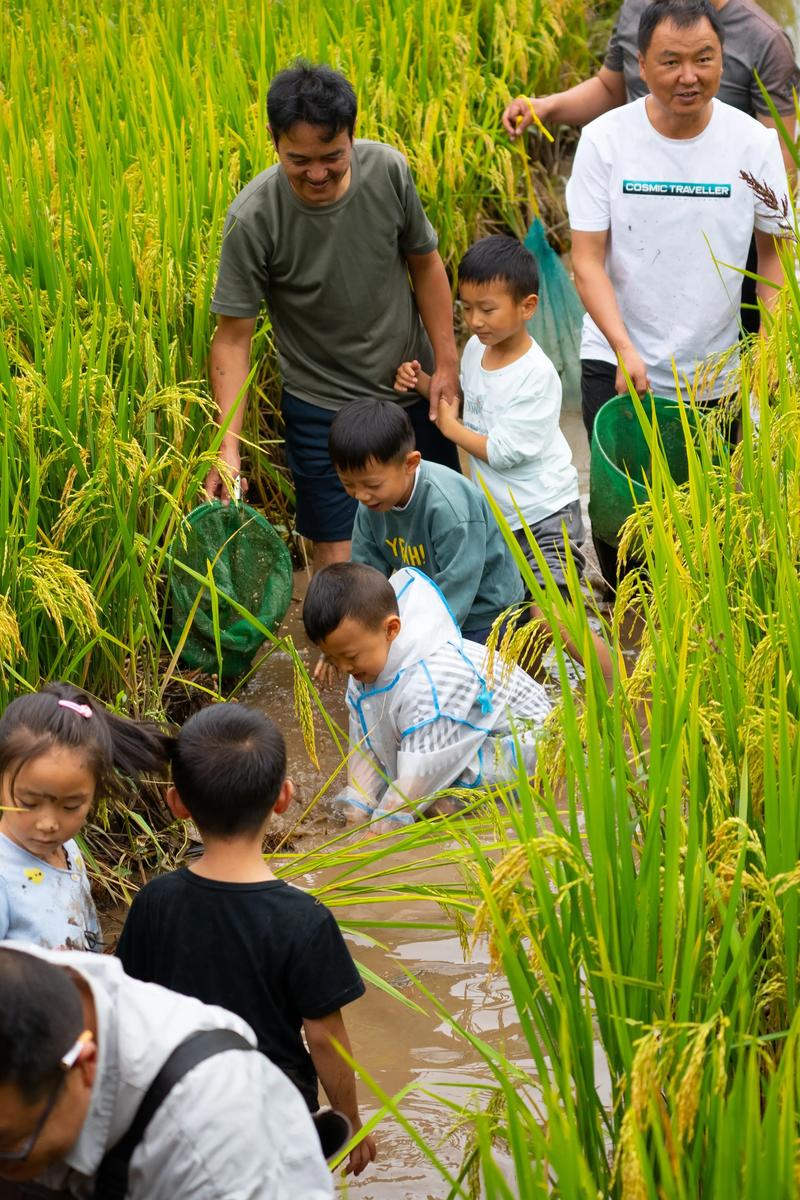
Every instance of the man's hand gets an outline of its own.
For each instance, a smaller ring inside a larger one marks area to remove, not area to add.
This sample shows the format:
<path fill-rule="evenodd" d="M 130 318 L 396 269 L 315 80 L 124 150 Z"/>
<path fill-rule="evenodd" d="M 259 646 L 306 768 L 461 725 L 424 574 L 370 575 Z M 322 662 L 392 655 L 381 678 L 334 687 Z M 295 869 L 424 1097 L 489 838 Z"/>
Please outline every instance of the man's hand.
<path fill-rule="evenodd" d="M 618 395 L 626 395 L 629 391 L 628 381 L 623 370 L 623 365 L 637 393 L 642 395 L 651 389 L 646 366 L 640 355 L 631 344 L 619 350 L 619 357 L 620 361 L 617 368 L 615 383 Z"/>
<path fill-rule="evenodd" d="M 450 403 L 454 401 L 458 405 L 460 393 L 457 366 L 436 368 L 430 382 L 429 398 L 429 415 L 432 422 L 437 420 L 440 401 Z"/>
<path fill-rule="evenodd" d="M 345 1175 L 352 1174 L 356 1176 L 360 1175 L 367 1166 L 376 1159 L 377 1149 L 374 1137 L 370 1133 L 350 1151 L 347 1165 L 345 1169 Z M 361 1126 L 360 1119 L 354 1127 L 354 1134 Z"/>
<path fill-rule="evenodd" d="M 340 686 L 343 679 L 343 675 L 335 665 L 322 653 L 314 669 L 312 677 L 313 681 L 318 687 L 329 688 Z"/>
<path fill-rule="evenodd" d="M 511 140 L 513 141 L 520 137 L 533 121 L 532 109 L 543 123 L 548 118 L 549 110 L 549 96 L 537 100 L 524 97 L 518 97 L 509 104 L 504 111 L 502 118 L 503 125 Z"/>
<path fill-rule="evenodd" d="M 230 502 L 231 496 L 218 468 L 214 465 L 208 473 L 204 486 L 207 495 L 210 500 L 219 499 L 225 506 Z M 248 487 L 247 480 L 242 478 L 240 474 L 241 461 L 238 446 L 224 446 L 220 447 L 219 456 L 229 467 L 234 480 L 239 480 L 241 491 L 241 498 L 245 497 Z"/>

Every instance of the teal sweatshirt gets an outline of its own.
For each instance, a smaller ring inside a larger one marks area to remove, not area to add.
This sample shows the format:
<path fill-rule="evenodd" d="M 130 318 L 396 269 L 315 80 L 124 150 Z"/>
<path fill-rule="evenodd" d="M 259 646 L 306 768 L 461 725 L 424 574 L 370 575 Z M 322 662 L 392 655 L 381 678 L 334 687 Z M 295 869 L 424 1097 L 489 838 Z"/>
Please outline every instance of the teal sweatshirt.
<path fill-rule="evenodd" d="M 437 583 L 464 634 L 488 628 L 502 610 L 523 600 L 522 580 L 484 494 L 469 479 L 437 463 L 421 462 L 413 496 L 405 508 L 376 513 L 359 503 L 352 538 L 352 560 L 373 566 L 388 577 L 402 566 L 418 567 Z"/>

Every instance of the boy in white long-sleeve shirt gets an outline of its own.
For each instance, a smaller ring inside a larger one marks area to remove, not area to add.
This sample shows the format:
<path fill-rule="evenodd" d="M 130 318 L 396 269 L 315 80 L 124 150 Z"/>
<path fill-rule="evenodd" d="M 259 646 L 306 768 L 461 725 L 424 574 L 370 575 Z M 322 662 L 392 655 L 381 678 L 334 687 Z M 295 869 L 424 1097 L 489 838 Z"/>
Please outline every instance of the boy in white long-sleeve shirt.
<path fill-rule="evenodd" d="M 538 582 L 544 587 L 544 577 L 534 554 L 526 526 L 538 546 L 556 585 L 567 596 L 565 536 L 579 576 L 583 574 L 586 562 L 580 548 L 585 537 L 580 508 L 578 478 L 568 444 L 560 428 L 561 383 L 555 367 L 528 332 L 526 324 L 538 307 L 538 271 L 535 257 L 516 239 L 501 235 L 482 238 L 468 250 L 458 267 L 459 294 L 464 318 L 473 335 L 464 349 L 461 366 L 463 421 L 458 416 L 458 401 L 440 402 L 437 422 L 442 433 L 468 454 L 472 478 L 481 478 L 505 517 Z M 403 363 L 397 370 L 395 389 L 426 394 L 430 379 L 415 361 Z M 593 639 L 607 685 L 612 679 L 611 661 L 603 641 Z M 579 652 L 566 640 L 567 649 L 580 659 Z"/>
<path fill-rule="evenodd" d="M 539 581 L 543 581 L 522 525 L 527 523 L 559 587 L 565 590 L 564 557 L 564 528 L 580 574 L 585 562 L 580 547 L 584 539 L 577 474 L 566 439 L 560 430 L 561 384 L 556 368 L 527 331 L 526 324 L 538 305 L 538 272 L 535 258 L 516 238 L 491 235 L 472 245 L 459 264 L 459 294 L 464 318 L 473 334 L 463 352 L 461 368 L 464 419 L 459 421 L 457 400 L 439 406 L 438 424 L 445 436 L 468 453 L 472 478 L 480 476 L 505 516 Z M 430 379 L 415 361 L 398 368 L 395 386 L 399 392 L 414 388 L 425 394 Z"/>
<path fill-rule="evenodd" d="M 370 818 L 374 832 L 386 832 L 426 812 L 438 791 L 517 781 L 519 754 L 528 772 L 535 764 L 537 732 L 551 708 L 545 691 L 518 667 L 488 683 L 485 647 L 464 638 L 439 586 L 419 569 L 404 567 L 387 580 L 377 569 L 361 563 L 338 563 L 316 573 L 311 582 L 302 612 L 306 633 L 338 669 L 349 674 L 348 691 L 350 757 L 347 789 L 337 802 L 350 823 Z"/>

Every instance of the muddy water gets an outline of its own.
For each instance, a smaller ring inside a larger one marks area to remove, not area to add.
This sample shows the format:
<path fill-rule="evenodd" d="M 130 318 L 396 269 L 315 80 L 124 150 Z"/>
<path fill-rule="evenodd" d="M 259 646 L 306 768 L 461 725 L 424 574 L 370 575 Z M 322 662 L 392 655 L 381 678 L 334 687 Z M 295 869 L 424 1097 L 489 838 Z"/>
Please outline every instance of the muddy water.
<path fill-rule="evenodd" d="M 476 1052 L 455 1035 L 439 1014 L 414 1012 L 370 985 L 366 995 L 345 1013 L 355 1057 L 390 1096 L 412 1082 L 416 1090 L 403 1101 L 402 1111 L 418 1133 L 452 1171 L 457 1170 L 464 1150 L 465 1133 L 451 1134 L 452 1116 L 430 1093 L 463 1104 L 465 1084 L 486 1082 Z M 525 1057 L 505 980 L 488 974 L 486 950 L 479 949 L 466 964 L 456 935 L 433 929 L 380 930 L 375 932 L 386 948 L 377 948 L 360 935 L 347 939 L 356 960 L 428 1008 L 404 973 L 410 970 L 461 1025 L 522 1061 Z M 340 831 L 326 815 L 322 804 L 301 826 L 295 822 L 340 761 L 337 750 L 317 721 L 319 772 L 308 760 L 302 737 L 291 717 L 292 665 L 287 655 L 274 655 L 243 698 L 264 708 L 280 725 L 286 735 L 297 801 L 283 826 L 295 851 L 307 850 Z M 405 1130 L 391 1119 L 378 1129 L 379 1159 L 360 1179 L 347 1183 L 345 1194 L 363 1200 L 414 1200 L 445 1195 L 448 1188 Z M 428 923 L 443 923 L 438 905 L 398 899 L 397 903 L 336 908 L 337 918 L 346 924 L 348 919 Z M 305 641 L 299 615 L 306 580 L 299 574 L 287 627 L 310 666 L 317 654 Z M 408 860 L 399 882 L 453 880 L 455 872 L 426 870 L 421 862 Z M 346 725 L 342 695 L 329 692 L 325 700 L 331 716 L 341 725 Z M 369 1114 L 379 1107 L 368 1088 L 359 1086 L 362 1113 Z M 297 879 L 300 886 L 325 885 L 327 878 L 322 872 Z"/>
<path fill-rule="evenodd" d="M 452 1129 L 453 1117 L 437 1095 L 461 1105 L 466 1101 L 466 1085 L 488 1083 L 487 1074 L 474 1050 L 433 1010 L 421 1015 L 368 985 L 367 994 L 345 1014 L 356 1058 L 389 1096 L 411 1083 L 415 1089 L 403 1100 L 402 1111 L 415 1130 L 455 1174 L 462 1159 L 466 1134 Z M 410 971 L 464 1028 L 497 1047 L 517 1063 L 528 1065 L 528 1054 L 504 978 L 489 974 L 486 950 L 480 947 L 467 963 L 456 935 L 437 930 L 381 930 L 377 932 L 386 949 L 375 948 L 364 938 L 349 938 L 354 958 L 429 1008 L 403 972 Z M 340 762 L 339 755 L 319 719 L 317 723 L 319 771 L 311 764 L 292 710 L 292 664 L 287 654 L 273 654 L 242 698 L 265 709 L 285 732 L 297 800 L 280 829 L 290 837 L 292 850 L 304 851 L 338 832 L 321 804 L 298 826 L 299 817 Z M 378 1130 L 379 1160 L 358 1180 L 347 1183 L 345 1194 L 363 1200 L 432 1200 L 447 1194 L 447 1186 L 407 1132 L 393 1120 L 386 1120 Z M 382 921 L 443 923 L 439 907 L 398 898 L 397 903 L 336 909 L 336 916 L 345 923 L 349 915 L 363 922 L 373 917 Z M 588 448 L 579 412 L 564 411 L 561 425 L 572 447 L 585 507 L 588 490 Z M 317 651 L 305 641 L 300 614 L 308 577 L 298 571 L 292 604 L 285 627 L 309 667 L 316 661 Z M 347 728 L 343 694 L 332 691 L 324 697 L 329 714 L 343 728 Z M 430 883 L 433 875 L 418 862 L 409 862 L 400 880 L 412 884 L 422 876 Z M 368 1115 L 378 1107 L 370 1090 L 360 1085 L 361 1110 Z M 298 880 L 304 886 L 325 884 L 325 875 L 319 874 Z"/>

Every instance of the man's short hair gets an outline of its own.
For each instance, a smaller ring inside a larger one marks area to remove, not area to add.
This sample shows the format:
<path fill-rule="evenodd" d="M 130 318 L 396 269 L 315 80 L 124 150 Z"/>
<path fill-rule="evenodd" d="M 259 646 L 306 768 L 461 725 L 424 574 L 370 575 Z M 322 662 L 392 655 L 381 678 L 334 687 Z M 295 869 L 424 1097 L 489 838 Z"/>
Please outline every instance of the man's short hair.
<path fill-rule="evenodd" d="M 63 1073 L 59 1065 L 60 1059 L 72 1048 L 84 1026 L 81 997 L 74 980 L 66 970 L 23 951 L 0 948 L 0 1083 L 16 1087 L 28 1105 L 35 1104 L 54 1088 Z"/>
<path fill-rule="evenodd" d="M 172 778 L 181 799 L 201 833 L 224 838 L 254 832 L 263 824 L 275 804 L 286 775 L 286 750 L 282 734 L 264 713 L 237 703 L 221 703 L 204 708 L 189 718 L 180 731 L 174 745 L 172 760 Z"/>
<path fill-rule="evenodd" d="M 709 21 L 717 36 L 722 47 L 724 40 L 724 34 L 720 18 L 716 10 L 708 0 L 654 0 L 642 13 L 638 30 L 638 50 L 643 56 L 647 53 L 655 30 L 661 23 L 668 22 L 681 29 L 691 29 L 705 19 Z"/>
<path fill-rule="evenodd" d="M 343 471 L 364 469 L 370 461 L 383 464 L 401 460 L 416 448 L 413 426 L 406 411 L 398 405 L 390 401 L 380 399 L 350 401 L 338 412 L 330 427 L 328 443 L 330 458 L 336 468 Z"/>
<path fill-rule="evenodd" d="M 458 268 L 458 283 L 487 284 L 497 281 L 507 289 L 518 304 L 526 297 L 538 293 L 539 283 L 538 269 L 535 257 L 518 239 L 503 235 L 491 235 L 483 238 L 472 245 L 461 259 Z"/>
<path fill-rule="evenodd" d="M 341 562 L 332 564 L 318 572 L 312 578 L 304 604 L 302 616 L 306 634 L 314 644 L 319 644 L 347 618 L 357 621 L 369 629 L 376 629 L 387 616 L 399 614 L 397 598 L 388 580 L 376 569 L 365 564 L 350 562 Z"/>
<path fill-rule="evenodd" d="M 292 65 L 278 73 L 272 80 L 267 97 L 267 109 L 268 121 L 276 142 L 297 123 L 304 122 L 323 130 L 322 139 L 327 142 L 344 130 L 353 138 L 357 111 L 356 94 L 349 80 L 341 73 L 324 64 L 312 64 L 299 58 Z"/>

